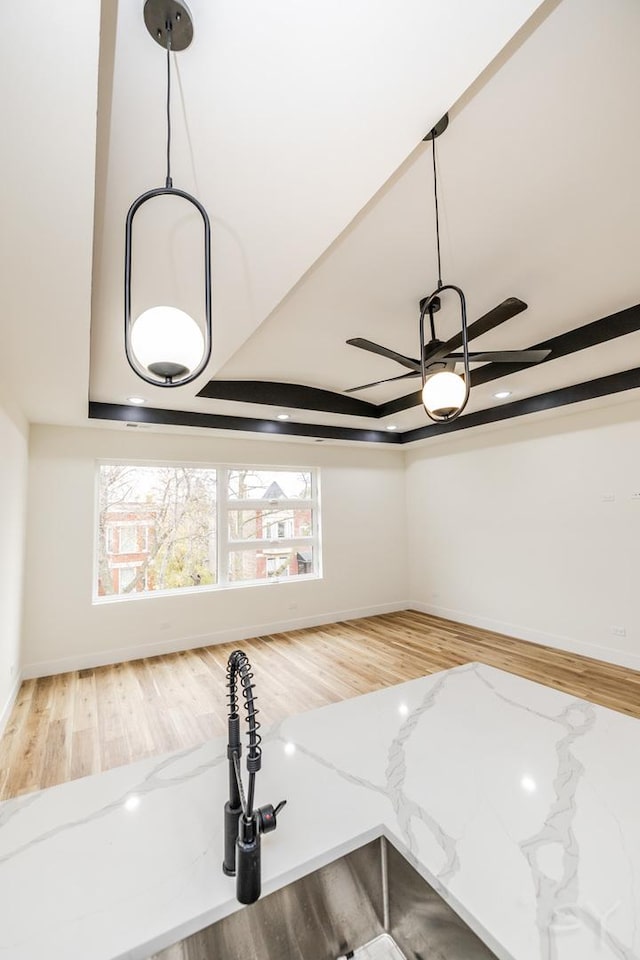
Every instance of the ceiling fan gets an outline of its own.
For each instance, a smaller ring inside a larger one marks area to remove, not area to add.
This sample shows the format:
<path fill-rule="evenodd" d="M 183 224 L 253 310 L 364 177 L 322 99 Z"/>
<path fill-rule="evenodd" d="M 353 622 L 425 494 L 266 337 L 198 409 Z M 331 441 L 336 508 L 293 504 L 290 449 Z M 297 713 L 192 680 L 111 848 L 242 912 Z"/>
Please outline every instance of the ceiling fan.
<path fill-rule="evenodd" d="M 435 422 L 449 422 L 460 416 L 469 399 L 471 383 L 470 363 L 476 362 L 537 364 L 549 356 L 550 350 L 516 350 L 480 352 L 469 352 L 468 341 L 492 329 L 526 309 L 527 305 L 517 298 L 508 298 L 483 317 L 468 326 L 465 295 L 460 286 L 442 281 L 436 158 L 436 140 L 447 128 L 449 120 L 446 114 L 424 139 L 432 141 L 433 177 L 438 277 L 436 290 L 420 301 L 419 336 L 419 359 L 411 358 L 371 341 L 361 338 L 349 339 L 346 344 L 392 359 L 411 371 L 398 376 L 360 385 L 344 391 L 349 393 L 367 389 L 382 383 L 398 381 L 420 376 L 422 384 L 422 400 L 427 415 Z M 441 309 L 441 294 L 454 293 L 459 302 L 461 331 L 445 343 L 436 337 L 434 315 Z M 431 339 L 425 343 L 425 318 L 429 316 Z M 463 361 L 464 376 L 459 376 L 455 370 L 456 361 Z"/>
<path fill-rule="evenodd" d="M 464 353 L 456 352 L 463 344 L 462 330 L 444 343 L 438 339 L 435 332 L 434 314 L 440 310 L 441 305 L 440 298 L 436 296 L 428 306 L 426 297 L 420 301 L 421 313 L 427 305 L 431 331 L 431 339 L 424 347 L 424 367 L 427 375 L 445 371 L 453 372 L 457 361 L 463 361 Z M 386 383 L 422 376 L 422 364 L 420 359 L 411 358 L 364 338 L 355 338 L 346 340 L 347 344 L 393 360 L 412 372 L 346 389 L 345 393 L 353 393 Z M 467 332 L 468 341 L 481 336 L 525 310 L 528 305 L 521 300 L 511 296 L 469 326 Z M 469 362 L 482 363 L 525 363 L 533 365 L 542 362 L 552 352 L 548 349 L 527 350 L 468 351 Z"/>

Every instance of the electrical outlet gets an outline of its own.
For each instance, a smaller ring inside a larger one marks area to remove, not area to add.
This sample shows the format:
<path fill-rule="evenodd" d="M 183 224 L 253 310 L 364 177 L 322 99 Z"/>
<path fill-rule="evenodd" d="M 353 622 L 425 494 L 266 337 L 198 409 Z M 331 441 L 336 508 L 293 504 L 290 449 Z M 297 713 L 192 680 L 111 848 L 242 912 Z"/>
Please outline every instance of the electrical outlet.
<path fill-rule="evenodd" d="M 615 501 L 615 494 L 611 493 L 603 493 L 601 496 L 601 501 L 604 502 L 611 502 Z"/>
<path fill-rule="evenodd" d="M 618 637 L 626 637 L 626 628 L 622 626 L 612 626 L 611 629 L 612 635 Z"/>

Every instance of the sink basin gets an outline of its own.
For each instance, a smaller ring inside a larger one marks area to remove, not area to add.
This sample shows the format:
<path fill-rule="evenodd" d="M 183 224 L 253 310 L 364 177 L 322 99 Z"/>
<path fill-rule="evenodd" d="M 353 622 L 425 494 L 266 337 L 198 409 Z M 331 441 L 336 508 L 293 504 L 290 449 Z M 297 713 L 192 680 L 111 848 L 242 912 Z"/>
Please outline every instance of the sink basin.
<path fill-rule="evenodd" d="M 495 955 L 385 838 L 381 837 L 176 944 L 154 955 L 150 960 L 332 960 L 353 956 L 355 960 L 378 960 L 404 957 L 410 960 L 496 960 Z"/>

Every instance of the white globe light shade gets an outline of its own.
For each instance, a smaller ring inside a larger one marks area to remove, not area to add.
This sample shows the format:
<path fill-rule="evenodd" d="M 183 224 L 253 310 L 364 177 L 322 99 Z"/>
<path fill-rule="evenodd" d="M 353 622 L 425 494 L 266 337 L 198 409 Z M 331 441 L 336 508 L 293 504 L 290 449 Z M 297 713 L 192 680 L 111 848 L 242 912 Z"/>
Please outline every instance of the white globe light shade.
<path fill-rule="evenodd" d="M 462 407 L 465 398 L 466 388 L 464 380 L 459 375 L 449 371 L 443 371 L 430 376 L 426 381 L 422 393 L 423 404 L 428 412 L 438 418 L 446 419 Z"/>
<path fill-rule="evenodd" d="M 134 322 L 131 333 L 131 345 L 133 353 L 139 364 L 161 378 L 181 377 L 195 369 L 201 360 L 204 352 L 204 338 L 201 329 L 195 320 L 182 310 L 167 306 L 157 306 L 145 310 Z"/>

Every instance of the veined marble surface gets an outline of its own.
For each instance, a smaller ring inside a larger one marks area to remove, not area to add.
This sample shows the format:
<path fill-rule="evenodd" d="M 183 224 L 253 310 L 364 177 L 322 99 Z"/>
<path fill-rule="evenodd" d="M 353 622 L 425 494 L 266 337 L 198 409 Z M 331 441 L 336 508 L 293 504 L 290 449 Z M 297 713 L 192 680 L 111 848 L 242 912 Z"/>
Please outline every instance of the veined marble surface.
<path fill-rule="evenodd" d="M 276 832 L 262 839 L 263 896 L 384 832 L 503 960 L 640 960 L 640 721 L 483 665 L 471 664 L 293 717 L 265 732 L 263 770 L 257 775 L 257 804 L 288 799 Z M 226 742 L 220 739 L 186 751 L 147 760 L 0 804 L 0 959 L 9 960 L 140 960 L 236 909 L 233 880 L 222 876 L 223 808 L 227 786 Z"/>

